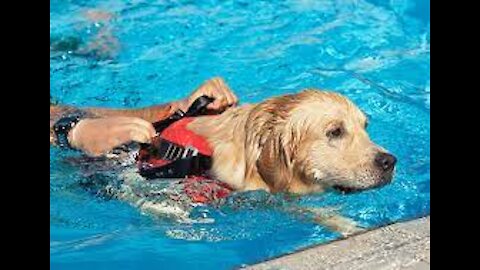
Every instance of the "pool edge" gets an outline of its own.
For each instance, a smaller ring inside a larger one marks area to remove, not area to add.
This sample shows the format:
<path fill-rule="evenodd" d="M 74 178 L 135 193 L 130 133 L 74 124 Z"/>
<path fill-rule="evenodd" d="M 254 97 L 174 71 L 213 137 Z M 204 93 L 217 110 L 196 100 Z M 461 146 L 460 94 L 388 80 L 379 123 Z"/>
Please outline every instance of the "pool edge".
<path fill-rule="evenodd" d="M 308 269 L 422 269 L 430 269 L 430 216 L 428 216 L 404 222 L 395 223 L 390 225 L 371 230 L 367 232 L 329 243 L 312 247 L 253 265 L 246 267 L 246 269 L 253 270 Z"/>

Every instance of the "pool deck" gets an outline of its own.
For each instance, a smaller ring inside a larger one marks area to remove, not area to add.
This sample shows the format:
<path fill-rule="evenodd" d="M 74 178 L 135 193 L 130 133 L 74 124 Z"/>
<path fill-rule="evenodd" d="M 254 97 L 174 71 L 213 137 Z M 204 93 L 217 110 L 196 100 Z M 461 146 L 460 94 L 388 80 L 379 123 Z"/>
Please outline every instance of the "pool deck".
<path fill-rule="evenodd" d="M 323 245 L 316 246 L 291 254 L 250 266 L 245 269 L 252 270 L 282 270 L 286 269 L 291 270 L 300 269 L 304 270 L 313 269 L 362 269 L 367 270 L 388 269 L 419 270 L 430 269 L 430 216 L 410 221 L 393 224 Z"/>

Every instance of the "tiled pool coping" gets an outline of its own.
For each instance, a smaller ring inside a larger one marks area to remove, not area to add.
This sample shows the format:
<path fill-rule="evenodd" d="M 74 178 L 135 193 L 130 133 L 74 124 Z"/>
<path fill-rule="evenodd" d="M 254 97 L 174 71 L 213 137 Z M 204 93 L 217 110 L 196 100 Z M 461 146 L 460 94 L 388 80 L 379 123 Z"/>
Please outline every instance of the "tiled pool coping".
<path fill-rule="evenodd" d="M 309 248 L 305 250 L 247 267 L 250 270 L 282 270 L 286 269 L 290 270 L 301 269 L 366 269 L 370 270 L 381 269 L 430 269 L 430 216 L 414 220 L 393 224 L 373 230 L 341 240 L 335 241 L 330 243 Z"/>

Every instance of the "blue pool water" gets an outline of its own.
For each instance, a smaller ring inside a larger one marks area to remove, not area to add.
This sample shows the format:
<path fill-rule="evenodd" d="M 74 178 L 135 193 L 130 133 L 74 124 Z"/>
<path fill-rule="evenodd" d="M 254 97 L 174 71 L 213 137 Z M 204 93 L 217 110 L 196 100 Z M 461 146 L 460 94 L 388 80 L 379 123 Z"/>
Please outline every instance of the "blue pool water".
<path fill-rule="evenodd" d="M 51 0 L 50 23 L 51 46 L 50 67 L 51 94 L 63 103 L 84 106 L 138 107 L 169 101 L 184 97 L 204 80 L 216 75 L 223 76 L 244 103 L 257 102 L 274 95 L 296 92 L 307 87 L 330 89 L 345 94 L 357 103 L 370 117 L 369 133 L 374 140 L 397 155 L 399 161 L 394 183 L 379 189 L 348 195 L 329 193 L 298 198 L 291 203 L 307 206 L 335 206 L 343 214 L 370 228 L 430 214 L 430 5 L 428 0 L 363 0 L 325 1 L 307 0 L 264 1 L 175 0 L 153 1 L 63 1 Z M 335 239 L 340 236 L 309 220 L 278 210 L 285 198 L 257 192 L 236 195 L 230 203 L 219 208 L 205 207 L 196 210 L 195 214 L 213 218 L 215 222 L 207 224 L 180 224 L 143 215 L 127 203 L 98 197 L 75 185 L 83 179 L 77 168 L 61 163 L 63 152 L 51 147 L 50 177 L 50 247 L 51 269 L 231 269 Z M 103 38 L 114 50 L 93 49 L 81 52 L 79 48 L 95 40 L 103 32 Z M 106 11 L 114 15 L 108 22 L 95 18 L 88 20 L 90 9 Z"/>

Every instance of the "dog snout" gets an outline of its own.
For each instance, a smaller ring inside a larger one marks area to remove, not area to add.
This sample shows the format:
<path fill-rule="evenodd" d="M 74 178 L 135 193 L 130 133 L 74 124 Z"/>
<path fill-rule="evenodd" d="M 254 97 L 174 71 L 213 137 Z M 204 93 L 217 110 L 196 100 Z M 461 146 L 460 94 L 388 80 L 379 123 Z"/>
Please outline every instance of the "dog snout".
<path fill-rule="evenodd" d="M 377 153 L 374 160 L 375 166 L 382 170 L 382 171 L 387 172 L 393 170 L 394 167 L 397 161 L 396 157 L 391 154 L 383 152 L 378 152 L 380 153 Z"/>

